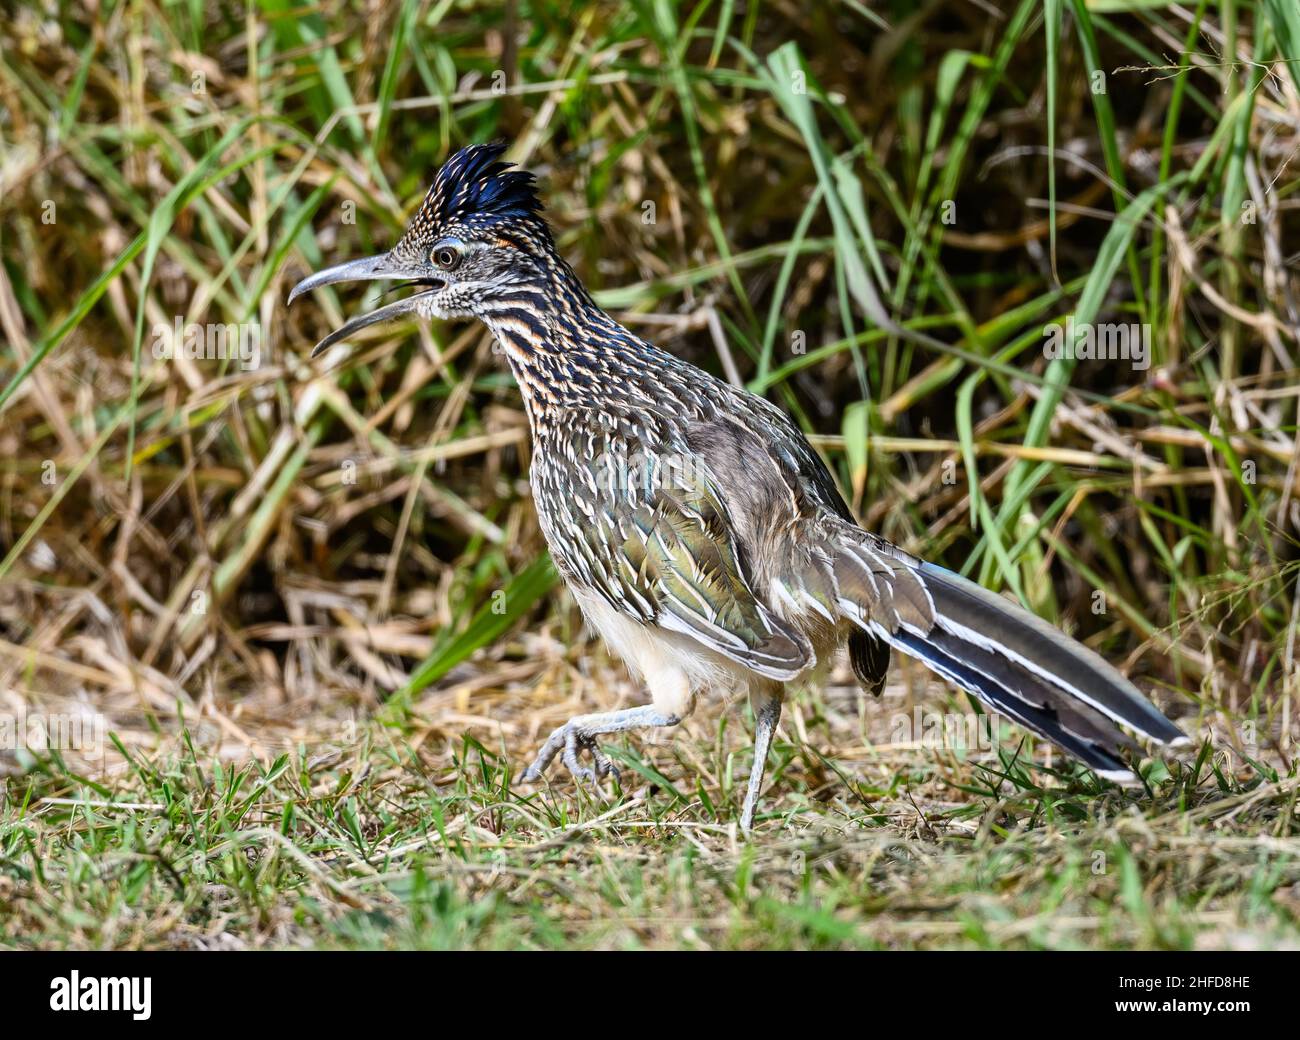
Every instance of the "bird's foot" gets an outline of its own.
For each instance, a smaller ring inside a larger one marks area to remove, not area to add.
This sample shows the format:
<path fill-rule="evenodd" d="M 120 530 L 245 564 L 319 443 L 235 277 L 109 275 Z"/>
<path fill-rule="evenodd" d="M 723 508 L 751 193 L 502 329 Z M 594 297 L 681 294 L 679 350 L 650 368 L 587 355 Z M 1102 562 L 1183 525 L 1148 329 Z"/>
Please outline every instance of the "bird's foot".
<path fill-rule="evenodd" d="M 523 782 L 535 782 L 540 780 L 557 753 L 561 753 L 561 760 L 576 780 L 592 782 L 611 776 L 616 780 L 620 779 L 620 772 L 599 746 L 594 735 L 585 729 L 579 717 L 554 730 L 532 763 L 520 777 Z M 584 750 L 591 755 L 592 767 L 584 766 L 579 757 Z"/>

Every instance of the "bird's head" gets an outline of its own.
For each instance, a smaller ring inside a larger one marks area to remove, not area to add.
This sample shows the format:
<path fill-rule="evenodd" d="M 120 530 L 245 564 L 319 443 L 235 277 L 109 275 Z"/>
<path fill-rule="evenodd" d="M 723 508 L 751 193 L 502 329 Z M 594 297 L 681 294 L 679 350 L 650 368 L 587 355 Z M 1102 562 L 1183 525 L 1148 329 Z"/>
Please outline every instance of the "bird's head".
<path fill-rule="evenodd" d="M 293 287 L 288 302 L 317 287 L 346 281 L 400 280 L 415 286 L 415 293 L 347 321 L 315 347 L 312 357 L 363 328 L 413 313 L 426 318 L 452 318 L 482 315 L 490 308 L 521 294 L 536 293 L 543 285 L 555 250 L 549 229 L 540 215 L 541 205 L 535 190 L 533 175 L 499 159 L 506 147 L 501 143 L 462 147 L 438 170 L 427 196 L 397 244 L 387 253 L 340 264 L 311 275 Z"/>

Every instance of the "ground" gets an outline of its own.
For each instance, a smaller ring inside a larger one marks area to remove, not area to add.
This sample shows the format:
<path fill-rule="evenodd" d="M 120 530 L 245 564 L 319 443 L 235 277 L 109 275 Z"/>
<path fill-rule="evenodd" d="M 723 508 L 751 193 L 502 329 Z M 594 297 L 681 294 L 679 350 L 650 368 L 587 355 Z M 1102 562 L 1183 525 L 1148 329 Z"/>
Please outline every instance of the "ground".
<path fill-rule="evenodd" d="M 271 697 L 113 712 L 114 732 L 98 763 L 51 758 L 9 780 L 0 840 L 0 895 L 4 942 L 17 946 L 135 948 L 341 947 L 346 948 L 1295 948 L 1300 946 L 1300 863 L 1296 856 L 1296 782 L 1226 751 L 1194 750 L 1178 761 L 1146 763 L 1150 791 L 1125 792 L 1066 765 L 1059 774 L 1031 766 L 1048 755 L 1005 726 L 997 748 L 939 749 L 903 730 L 943 713 L 964 723 L 970 707 L 915 668 L 901 667 L 878 702 L 862 694 L 837 671 L 822 688 L 802 692 L 789 704 L 754 839 L 746 843 L 735 827 L 753 723 L 744 704 L 708 705 L 679 729 L 607 744 L 623 769 L 623 786 L 579 787 L 556 765 L 545 787 L 520 786 L 516 777 L 550 729 L 576 712 L 633 704 L 637 691 L 595 647 L 566 648 L 573 632 L 556 630 L 507 644 L 489 669 L 469 668 L 401 713 L 321 712 Z"/>

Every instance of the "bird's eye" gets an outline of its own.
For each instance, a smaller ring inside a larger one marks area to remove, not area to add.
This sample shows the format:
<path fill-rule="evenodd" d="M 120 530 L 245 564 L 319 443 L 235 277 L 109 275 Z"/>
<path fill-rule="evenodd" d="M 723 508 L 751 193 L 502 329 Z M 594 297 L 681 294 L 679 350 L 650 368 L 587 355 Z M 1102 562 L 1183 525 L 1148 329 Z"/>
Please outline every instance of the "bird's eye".
<path fill-rule="evenodd" d="M 432 258 L 437 265 L 446 270 L 454 269 L 459 263 L 461 259 L 460 251 L 450 246 L 445 245 L 437 247 L 433 251 Z"/>

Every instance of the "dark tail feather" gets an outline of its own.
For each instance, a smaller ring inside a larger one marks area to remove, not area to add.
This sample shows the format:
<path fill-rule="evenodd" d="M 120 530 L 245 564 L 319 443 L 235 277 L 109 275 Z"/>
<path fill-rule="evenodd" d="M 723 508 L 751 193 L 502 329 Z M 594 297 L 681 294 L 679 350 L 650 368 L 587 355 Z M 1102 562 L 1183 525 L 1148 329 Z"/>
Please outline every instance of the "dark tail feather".
<path fill-rule="evenodd" d="M 969 644 L 953 647 L 943 647 L 951 639 L 942 633 L 936 641 L 901 631 L 894 640 L 898 648 L 922 661 L 935 671 L 960 687 L 972 691 L 990 708 L 1056 744 L 1103 777 L 1125 785 L 1138 781 L 1128 764 L 1118 753 L 1120 748 L 1133 748 L 1132 741 L 1103 718 L 1088 719 L 1083 713 L 1066 711 L 1063 705 L 1047 706 L 1051 699 L 1050 692 L 1005 659 L 999 660 L 992 653 Z"/>
<path fill-rule="evenodd" d="M 849 658 L 853 671 L 866 691 L 878 698 L 884 690 L 890 658 L 890 648 L 888 643 L 863 629 L 855 629 L 851 634 L 848 641 Z"/>
<path fill-rule="evenodd" d="M 1157 742 L 1169 745 L 1187 743 L 1187 737 L 1106 660 L 1024 609 L 943 568 L 923 563 L 919 572 L 935 603 L 937 625 L 961 639 L 970 639 L 998 651 L 1063 695 Z"/>
<path fill-rule="evenodd" d="M 1188 739 L 1120 673 L 1096 654 L 1018 606 L 943 568 L 921 562 L 913 571 L 933 602 L 934 623 L 924 635 L 903 625 L 888 634 L 875 629 L 896 648 L 915 657 L 952 682 L 978 695 L 985 704 L 1060 746 L 1102 776 L 1126 784 L 1137 780 L 1123 756 L 1137 747 L 1116 723 L 1167 746 L 1186 743 Z"/>

